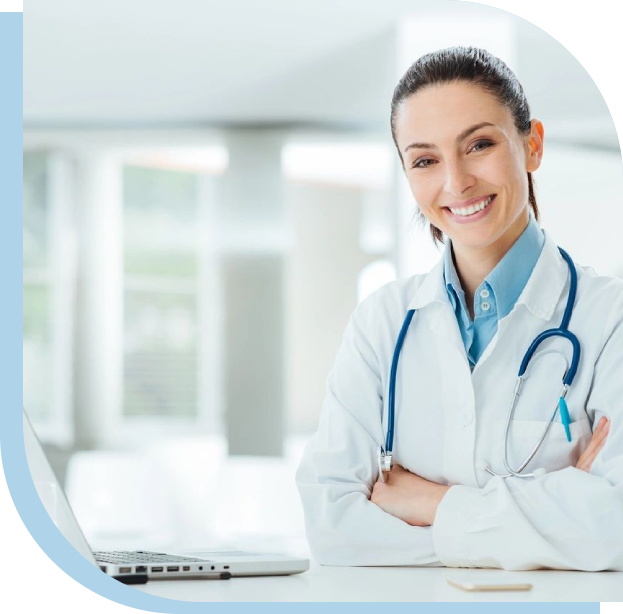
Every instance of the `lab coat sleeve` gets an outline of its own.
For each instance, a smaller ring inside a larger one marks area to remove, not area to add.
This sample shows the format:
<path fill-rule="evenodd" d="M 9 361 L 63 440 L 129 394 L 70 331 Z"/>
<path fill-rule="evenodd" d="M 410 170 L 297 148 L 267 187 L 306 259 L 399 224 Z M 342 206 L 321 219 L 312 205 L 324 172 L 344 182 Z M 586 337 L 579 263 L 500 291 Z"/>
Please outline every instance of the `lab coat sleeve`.
<path fill-rule="evenodd" d="M 442 566 L 435 555 L 430 527 L 415 527 L 387 513 L 369 500 L 377 475 L 377 450 L 384 438 L 382 423 L 382 382 L 378 358 L 370 338 L 379 328 L 378 319 L 381 315 L 374 307 L 378 294 L 373 294 L 361 303 L 351 317 L 326 384 L 326 394 L 317 431 L 308 443 L 296 474 L 296 481 L 303 506 L 307 536 L 312 555 L 320 564 L 343 566 L 403 565 Z"/>
<path fill-rule="evenodd" d="M 595 365 L 592 384 L 585 408 L 595 427 L 603 415 L 612 421 L 605 445 L 598 454 L 588 473 L 572 466 L 529 480 L 492 478 L 483 489 L 459 485 L 452 486 L 441 501 L 433 525 L 433 539 L 437 554 L 444 565 L 462 567 L 492 567 L 513 570 L 548 568 L 590 571 L 623 570 L 623 292 L 620 292 L 605 328 L 605 342 Z"/>

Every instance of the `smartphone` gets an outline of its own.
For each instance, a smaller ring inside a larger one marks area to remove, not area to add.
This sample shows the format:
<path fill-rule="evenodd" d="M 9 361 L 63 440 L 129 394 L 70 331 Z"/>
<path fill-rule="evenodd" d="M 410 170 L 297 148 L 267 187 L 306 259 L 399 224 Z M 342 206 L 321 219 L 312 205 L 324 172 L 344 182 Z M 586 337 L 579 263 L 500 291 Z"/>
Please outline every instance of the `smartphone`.
<path fill-rule="evenodd" d="M 480 577 L 473 577 L 471 578 L 448 578 L 447 582 L 451 585 L 466 591 L 526 591 L 532 589 L 532 584 L 509 581 L 502 578 Z"/>

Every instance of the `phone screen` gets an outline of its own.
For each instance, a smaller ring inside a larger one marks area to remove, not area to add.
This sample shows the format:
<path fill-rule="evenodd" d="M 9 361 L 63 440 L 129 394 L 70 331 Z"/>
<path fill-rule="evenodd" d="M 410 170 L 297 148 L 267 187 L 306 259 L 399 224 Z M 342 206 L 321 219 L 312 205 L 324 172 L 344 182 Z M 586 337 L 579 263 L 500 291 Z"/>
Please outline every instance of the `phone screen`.
<path fill-rule="evenodd" d="M 520 591 L 531 590 L 532 584 L 523 581 L 515 575 L 509 576 L 494 574 L 481 574 L 467 575 L 462 576 L 447 578 L 448 583 L 457 588 L 468 591 Z"/>

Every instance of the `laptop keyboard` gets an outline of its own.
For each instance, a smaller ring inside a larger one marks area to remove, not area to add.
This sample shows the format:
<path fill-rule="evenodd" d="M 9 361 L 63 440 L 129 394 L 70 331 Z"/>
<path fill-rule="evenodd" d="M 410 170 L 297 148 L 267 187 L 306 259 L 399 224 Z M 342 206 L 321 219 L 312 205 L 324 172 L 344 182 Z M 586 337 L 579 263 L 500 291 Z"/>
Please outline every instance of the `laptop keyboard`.
<path fill-rule="evenodd" d="M 102 563 L 116 564 L 151 563 L 188 562 L 206 562 L 207 559 L 190 558 L 186 557 L 170 555 L 164 553 L 160 553 L 140 551 L 94 551 L 93 553 L 97 562 Z"/>

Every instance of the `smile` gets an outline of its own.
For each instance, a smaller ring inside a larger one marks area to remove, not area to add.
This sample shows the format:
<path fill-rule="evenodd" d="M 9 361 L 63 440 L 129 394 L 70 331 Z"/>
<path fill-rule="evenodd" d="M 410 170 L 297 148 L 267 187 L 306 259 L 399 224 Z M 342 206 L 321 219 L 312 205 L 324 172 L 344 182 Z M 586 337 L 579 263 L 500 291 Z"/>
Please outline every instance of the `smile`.
<path fill-rule="evenodd" d="M 493 199 L 494 196 L 492 195 L 480 202 L 470 206 L 456 209 L 452 208 L 448 208 L 453 214 L 458 215 L 465 217 L 474 214 L 488 206 Z"/>
<path fill-rule="evenodd" d="M 467 224 L 476 223 L 488 215 L 491 209 L 491 203 L 495 200 L 496 196 L 495 194 L 485 198 L 479 202 L 466 207 L 454 208 L 445 207 L 444 209 L 447 215 L 451 217 L 452 221 L 456 224 Z"/>

